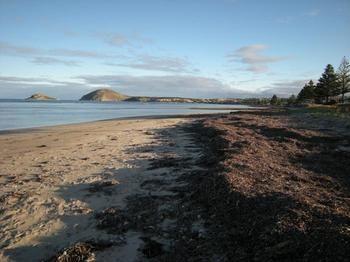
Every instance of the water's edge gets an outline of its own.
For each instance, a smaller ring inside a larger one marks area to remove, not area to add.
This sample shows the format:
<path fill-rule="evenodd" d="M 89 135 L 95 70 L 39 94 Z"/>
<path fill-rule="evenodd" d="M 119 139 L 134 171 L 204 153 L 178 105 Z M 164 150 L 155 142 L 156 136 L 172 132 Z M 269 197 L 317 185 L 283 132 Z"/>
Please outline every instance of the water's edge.
<path fill-rule="evenodd" d="M 61 101 L 57 102 L 49 101 L 51 102 L 42 101 L 28 102 L 23 100 L 19 101 L 8 101 L 0 100 L 0 130 L 15 130 L 19 129 L 43 127 L 71 124 L 75 124 L 102 120 L 117 119 L 121 119 L 133 117 L 140 118 L 159 116 L 188 115 L 191 114 L 204 114 L 223 113 L 241 109 L 248 109 L 252 107 L 241 105 L 236 105 L 228 106 L 228 105 L 181 103 L 145 103 L 135 102 L 101 103 L 86 103 Z"/>

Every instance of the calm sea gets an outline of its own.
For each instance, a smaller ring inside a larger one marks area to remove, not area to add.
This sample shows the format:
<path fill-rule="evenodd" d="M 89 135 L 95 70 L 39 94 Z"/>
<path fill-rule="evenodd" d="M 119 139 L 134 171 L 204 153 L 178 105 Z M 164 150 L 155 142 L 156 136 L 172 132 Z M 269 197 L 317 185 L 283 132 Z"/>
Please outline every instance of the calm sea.
<path fill-rule="evenodd" d="M 26 128 L 64 124 L 85 122 L 97 120 L 110 119 L 140 116 L 163 115 L 190 114 L 204 113 L 227 112 L 226 108 L 245 108 L 248 106 L 240 105 L 227 105 L 176 103 L 155 103 L 123 102 L 102 103 L 90 102 L 68 101 L 40 101 L 30 102 L 22 100 L 12 100 L 0 99 L 0 130 L 8 130 L 13 129 Z M 216 110 L 202 109 L 204 108 L 218 109 Z"/>

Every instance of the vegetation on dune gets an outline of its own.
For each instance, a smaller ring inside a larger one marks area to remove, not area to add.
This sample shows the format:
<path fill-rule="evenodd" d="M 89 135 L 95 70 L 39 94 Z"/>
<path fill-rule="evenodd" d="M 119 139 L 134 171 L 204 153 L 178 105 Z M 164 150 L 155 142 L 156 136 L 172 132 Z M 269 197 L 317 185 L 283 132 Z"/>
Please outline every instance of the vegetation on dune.
<path fill-rule="evenodd" d="M 348 126 L 350 126 L 350 105 L 337 105 L 339 106 L 333 105 L 322 105 L 312 104 L 307 107 L 303 108 L 299 108 L 296 110 L 292 110 L 289 112 L 296 114 L 304 114 L 306 113 L 314 117 L 326 120 L 333 119 L 343 119 Z"/>

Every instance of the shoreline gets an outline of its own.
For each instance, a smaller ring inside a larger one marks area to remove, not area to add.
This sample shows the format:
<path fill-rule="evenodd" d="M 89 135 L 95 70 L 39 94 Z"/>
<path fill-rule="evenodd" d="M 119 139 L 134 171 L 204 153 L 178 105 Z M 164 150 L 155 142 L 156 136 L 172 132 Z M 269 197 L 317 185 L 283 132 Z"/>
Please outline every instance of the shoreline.
<path fill-rule="evenodd" d="M 0 185 L 3 189 L 0 193 L 0 261 L 68 261 L 78 256 L 86 260 L 109 261 L 149 261 L 214 260 L 229 261 L 236 258 L 246 261 L 282 260 L 291 256 L 296 260 L 333 258 L 336 252 L 338 261 L 345 261 L 350 239 L 349 231 L 350 221 L 349 182 L 350 127 L 341 119 L 318 118 L 308 114 L 280 109 L 270 109 L 221 114 L 169 116 L 108 120 L 51 127 L 31 132 L 0 135 Z"/>
<path fill-rule="evenodd" d="M 248 106 L 239 105 L 227 107 L 226 105 L 223 109 L 217 108 L 221 105 L 206 106 L 205 110 L 202 104 L 197 104 L 201 108 L 196 109 L 194 105 L 173 105 L 166 103 L 164 107 L 158 104 L 153 106 L 149 105 L 142 106 L 139 102 L 136 106 L 120 105 L 113 105 L 103 104 L 92 107 L 91 106 L 66 104 L 55 106 L 37 106 L 33 105 L 25 106 L 19 106 L 17 110 L 15 104 L 2 105 L 0 104 L 2 114 L 0 114 L 0 130 L 3 131 L 7 130 L 26 129 L 59 125 L 80 123 L 103 120 L 116 119 L 124 119 L 132 117 L 143 118 L 148 116 L 155 117 L 153 116 L 163 115 L 167 117 L 171 115 L 182 115 L 205 114 L 220 112 L 224 113 L 234 110 L 249 109 Z"/>
<path fill-rule="evenodd" d="M 153 115 L 139 116 L 127 117 L 113 118 L 89 121 L 73 123 L 60 124 L 56 125 L 42 126 L 24 128 L 8 129 L 0 130 L 0 135 L 24 133 L 38 131 L 42 131 L 46 129 L 69 126 L 89 124 L 102 122 L 115 121 L 139 120 L 155 119 L 153 120 L 161 119 L 184 118 L 194 118 L 207 117 L 224 114 L 230 114 L 231 112 L 244 111 L 248 109 L 241 109 L 237 110 L 228 112 L 220 112 L 197 114 L 187 114 L 165 115 Z"/>

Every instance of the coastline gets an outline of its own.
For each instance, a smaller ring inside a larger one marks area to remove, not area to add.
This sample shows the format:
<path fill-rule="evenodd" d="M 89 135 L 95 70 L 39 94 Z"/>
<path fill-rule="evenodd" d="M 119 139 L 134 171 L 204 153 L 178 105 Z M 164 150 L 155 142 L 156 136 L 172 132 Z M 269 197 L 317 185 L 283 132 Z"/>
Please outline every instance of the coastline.
<path fill-rule="evenodd" d="M 114 118 L 110 118 L 98 120 L 87 121 L 74 123 L 70 123 L 53 125 L 41 126 L 25 128 L 8 129 L 0 130 L 0 136 L 3 135 L 21 133 L 27 133 L 39 131 L 44 131 L 47 129 L 72 126 L 79 125 L 92 124 L 101 122 L 116 121 L 139 120 L 148 120 L 153 119 L 155 120 L 160 119 L 183 118 L 197 118 L 214 116 L 216 115 L 229 114 L 232 112 L 240 111 L 244 111 L 248 109 L 239 109 L 226 112 L 221 112 L 197 114 L 184 114 L 156 115 L 136 116 L 126 117 Z"/>
<path fill-rule="evenodd" d="M 331 257 L 336 250 L 346 250 L 350 237 L 347 231 L 350 219 L 348 185 L 349 127 L 340 121 L 334 122 L 280 109 L 269 109 L 221 114 L 144 117 L 112 120 L 102 120 L 85 123 L 62 125 L 0 135 L 1 204 L 0 211 L 0 261 L 41 261 L 62 261 L 66 258 L 77 256 L 100 261 L 133 261 L 137 259 L 157 261 L 196 259 L 210 260 L 215 255 L 228 260 L 238 257 L 244 261 L 255 258 L 281 260 L 293 253 L 295 259 Z M 328 239 L 327 248 L 311 249 L 324 243 L 319 239 Z M 338 251 L 340 262 L 344 254 Z"/>
<path fill-rule="evenodd" d="M 234 110 L 245 110 L 250 108 L 244 105 L 233 106 L 229 107 L 225 106 L 223 110 L 219 108 L 223 105 L 213 105 L 203 108 L 203 104 L 198 104 L 198 110 L 194 105 L 170 103 L 144 104 L 138 102 L 132 103 L 98 103 L 92 106 L 87 103 L 51 103 L 47 104 L 35 103 L 15 103 L 9 102 L 7 103 L 0 103 L 0 130 L 9 130 L 42 127 L 69 124 L 89 122 L 110 119 L 125 119 L 131 117 L 136 117 L 140 118 L 148 116 L 154 117 L 160 115 L 168 116 L 171 115 L 182 115 L 205 114 L 221 112 L 222 113 Z"/>

